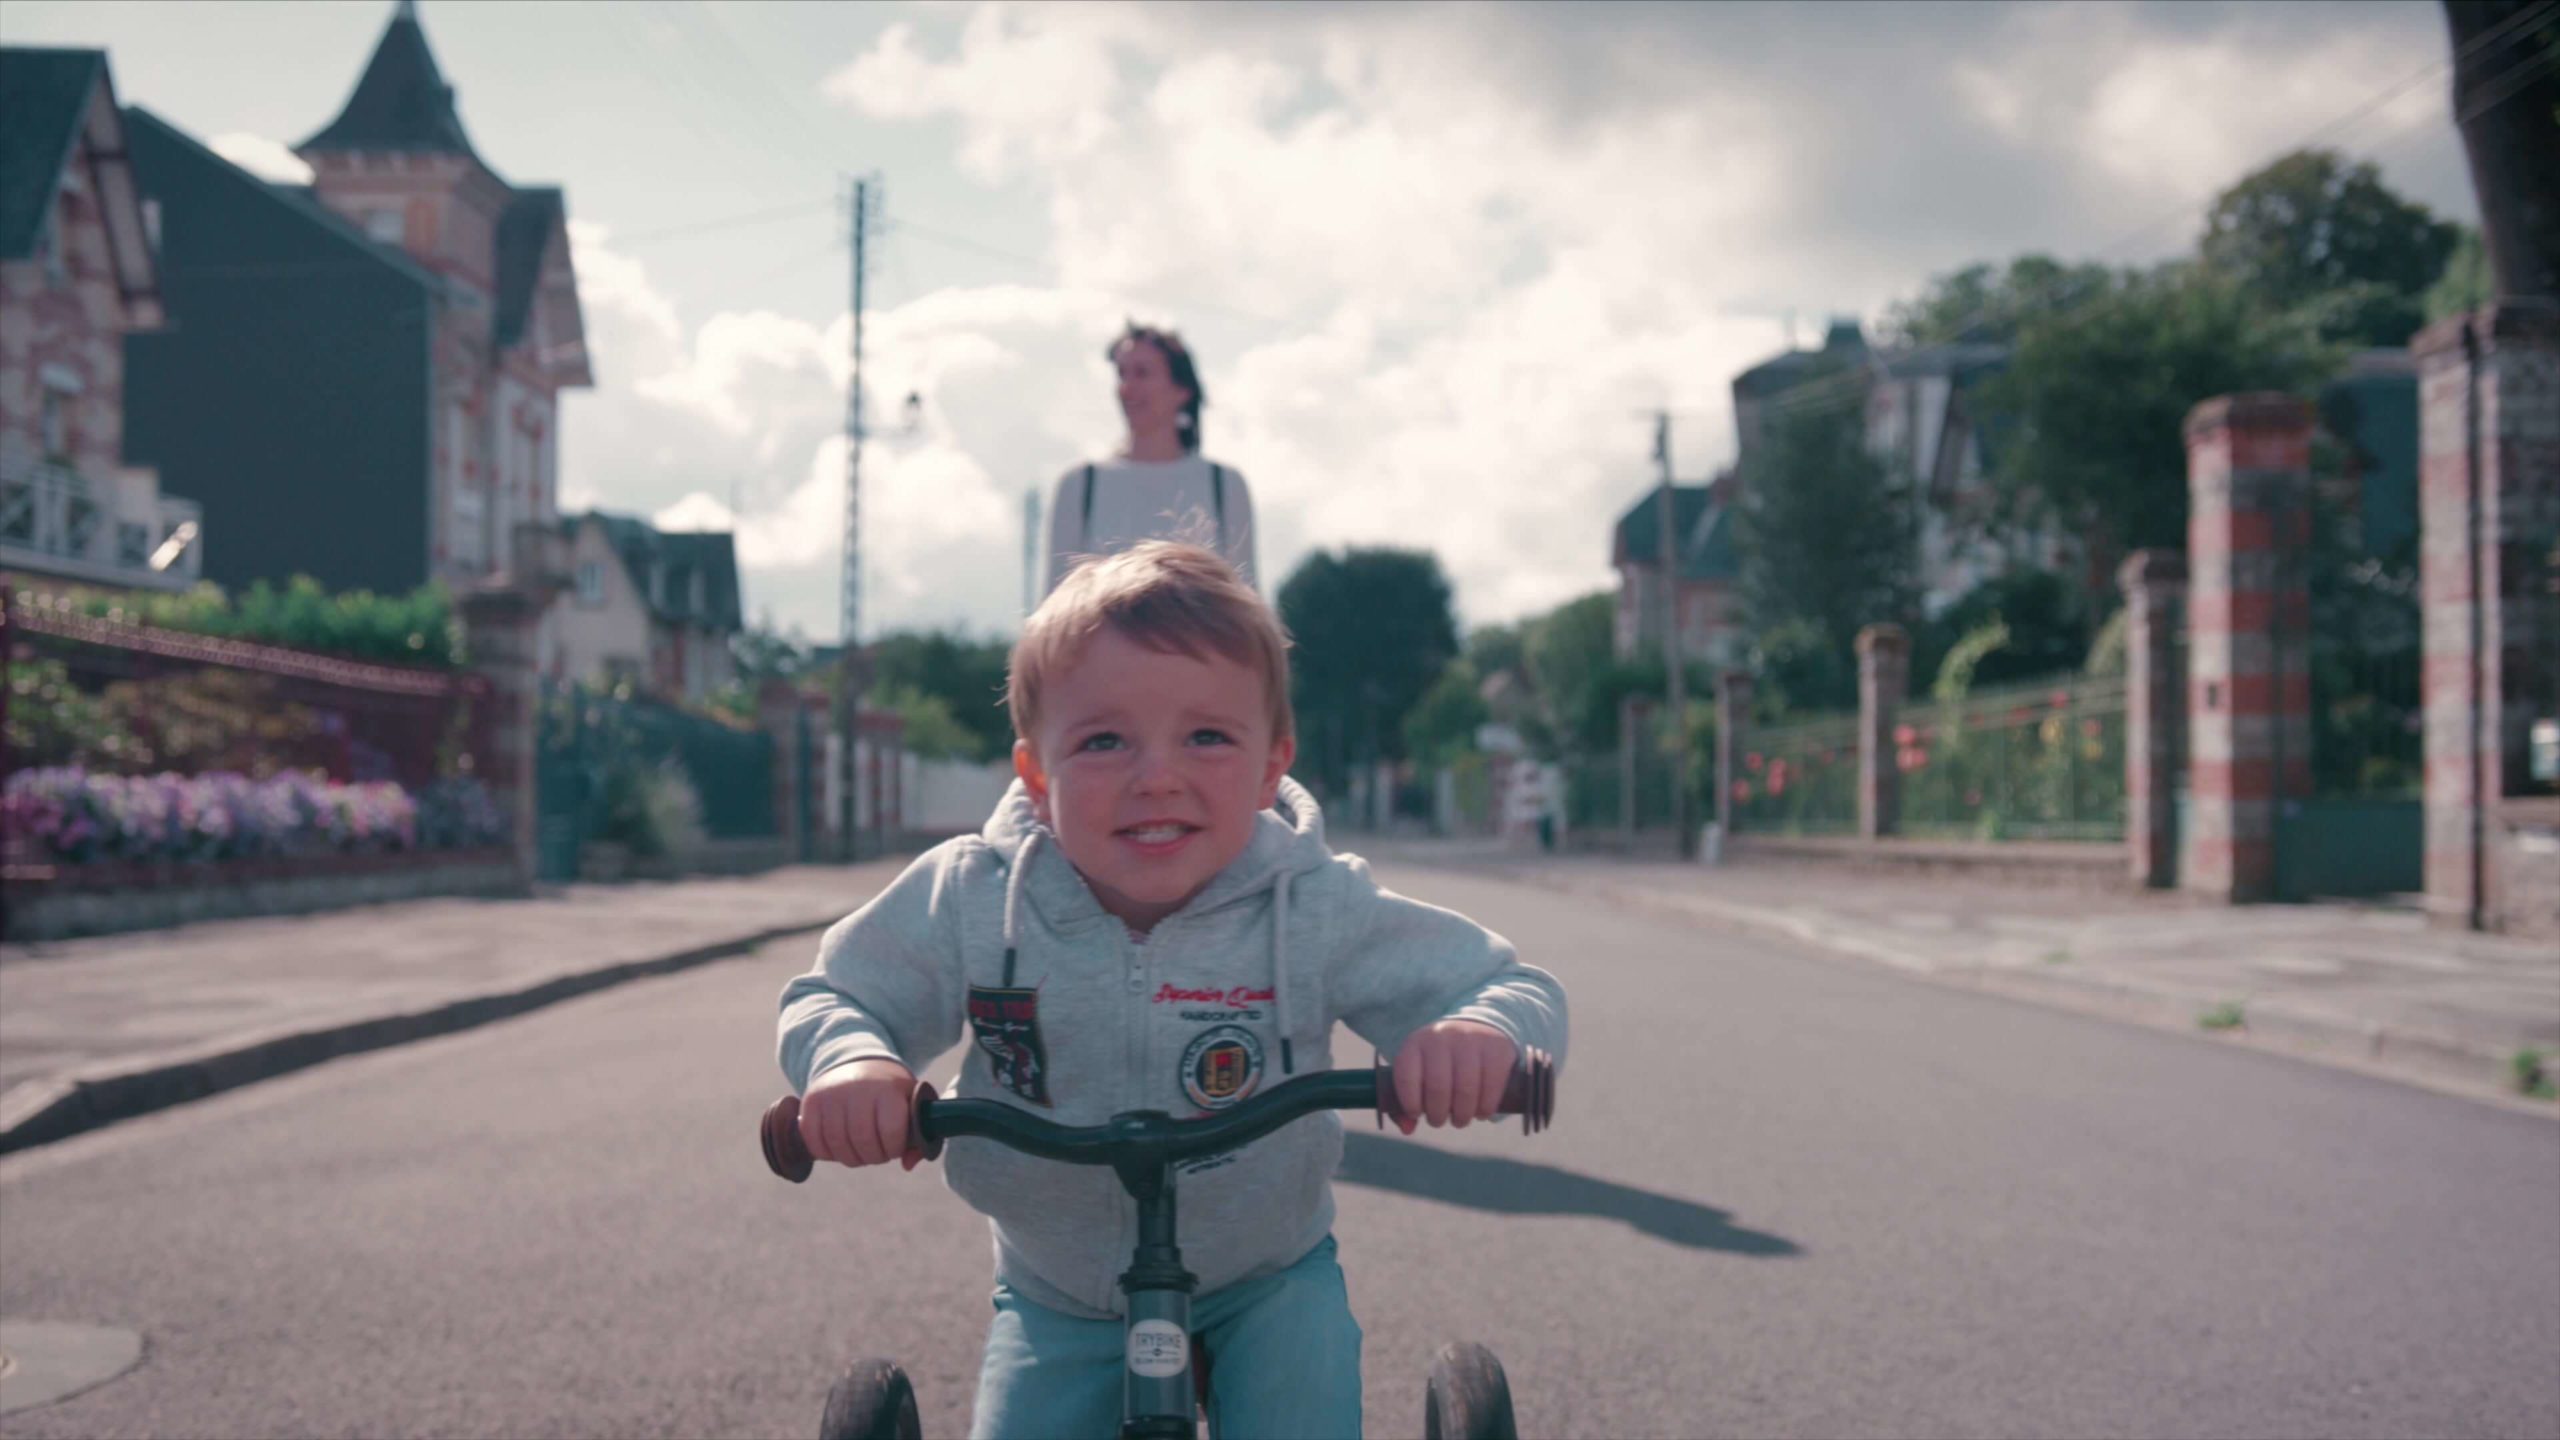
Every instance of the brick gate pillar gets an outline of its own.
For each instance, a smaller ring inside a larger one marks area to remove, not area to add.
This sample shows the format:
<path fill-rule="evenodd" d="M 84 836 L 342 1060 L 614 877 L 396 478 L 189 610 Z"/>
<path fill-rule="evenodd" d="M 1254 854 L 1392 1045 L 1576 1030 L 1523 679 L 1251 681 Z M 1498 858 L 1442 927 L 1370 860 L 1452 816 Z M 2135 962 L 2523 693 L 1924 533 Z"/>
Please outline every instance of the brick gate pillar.
<path fill-rule="evenodd" d="M 2188 696 L 2178 640 L 2184 621 L 2187 563 L 2175 550 L 2139 550 L 2127 558 L 2118 571 L 2127 611 L 2125 725 L 2126 834 L 2130 875 L 2137 885 L 2165 889 L 2177 883 L 2175 784 L 2183 715 Z"/>
<path fill-rule="evenodd" d="M 1856 637 L 1860 718 L 1858 733 L 1858 810 L 1860 834 L 1869 840 L 1899 834 L 1899 768 L 1893 734 L 1907 685 L 1909 641 L 1906 632 L 1898 624 L 1880 623 L 1865 626 Z"/>
<path fill-rule="evenodd" d="M 2277 819 L 2281 803 L 2308 794 L 2310 777 L 2308 602 L 2302 557 L 2309 538 L 2308 476 L 2312 413 L 2305 401 L 2283 394 L 2242 394 L 2208 399 L 2191 410 L 2185 425 L 2190 487 L 2188 757 L 2191 826 L 2181 887 L 2236 902 L 2269 899 L 2275 893 Z"/>
<path fill-rule="evenodd" d="M 1729 840 L 1735 833 L 1734 789 L 1738 776 L 1737 757 L 1742 751 L 1742 738 L 1751 721 L 1754 680 L 1749 671 L 1724 671 L 1717 679 L 1716 797 L 1715 813 L 1720 832 Z"/>
<path fill-rule="evenodd" d="M 2518 799 L 2532 788 L 2526 761 L 2529 725 L 2560 710 L 2560 602 L 2549 588 L 2560 581 L 2560 339 L 2560 302 L 2510 299 L 2430 326 L 2411 342 L 2420 371 L 2420 491 L 2425 757 L 2425 878 L 2428 910 L 2441 922 L 2539 935 L 2560 933 L 2559 801 L 2532 801 L 2553 814 L 2536 819 Z"/>
<path fill-rule="evenodd" d="M 807 857 L 807 837 L 803 836 L 798 798 L 808 779 L 802 774 L 796 740 L 800 710 L 798 693 L 789 681 L 769 677 L 759 685 L 756 698 L 758 727 L 771 741 L 770 791 L 776 831 L 782 842 L 787 863 L 796 863 Z"/>
<path fill-rule="evenodd" d="M 487 680 L 485 703 L 490 707 L 484 749 L 475 758 L 475 770 L 509 823 L 519 883 L 529 889 L 538 869 L 536 785 L 539 682 L 538 637 L 545 597 L 533 588 L 499 585 L 465 592 L 457 599 L 471 668 Z"/>

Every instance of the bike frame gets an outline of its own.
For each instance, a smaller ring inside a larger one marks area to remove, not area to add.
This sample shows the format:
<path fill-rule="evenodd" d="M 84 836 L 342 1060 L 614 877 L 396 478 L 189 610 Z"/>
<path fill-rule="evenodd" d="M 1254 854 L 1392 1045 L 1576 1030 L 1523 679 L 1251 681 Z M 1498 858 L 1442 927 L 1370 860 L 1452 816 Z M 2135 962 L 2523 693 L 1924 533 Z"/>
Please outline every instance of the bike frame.
<path fill-rule="evenodd" d="M 919 1098 L 913 1115 L 928 1159 L 948 1140 L 972 1135 L 1063 1163 L 1108 1166 L 1138 1206 L 1138 1236 L 1130 1266 L 1118 1278 L 1126 1299 L 1122 1440 L 1176 1440 L 1197 1435 L 1191 1301 L 1198 1279 L 1184 1266 L 1177 1242 L 1176 1166 L 1185 1160 L 1236 1148 L 1322 1110 L 1371 1108 L 1392 1097 L 1392 1084 L 1383 1067 L 1376 1071 L 1332 1071 L 1293 1079 L 1219 1116 L 1180 1121 L 1161 1111 L 1126 1112 L 1097 1127 L 1063 1127 L 997 1101 Z"/>
<path fill-rule="evenodd" d="M 1184 1267 L 1176 1239 L 1175 1168 L 1184 1161 L 1241 1147 L 1299 1119 L 1323 1110 L 1375 1108 L 1382 1127 L 1389 1118 L 1403 1119 L 1390 1067 L 1382 1058 L 1371 1070 L 1335 1070 L 1296 1077 L 1221 1114 L 1180 1120 L 1163 1111 L 1126 1111 L 1097 1126 L 1065 1127 L 999 1101 L 939 1098 L 931 1085 L 918 1082 L 911 1112 L 910 1140 L 923 1159 L 935 1159 L 947 1140 L 974 1136 L 1061 1163 L 1108 1166 L 1138 1206 L 1138 1237 L 1130 1266 L 1118 1279 L 1127 1302 L 1122 1440 L 1184 1440 L 1197 1435 L 1191 1301 L 1198 1279 Z M 1553 1115 L 1554 1069 L 1547 1056 L 1533 1048 L 1516 1068 L 1498 1110 L 1522 1116 L 1528 1134 L 1544 1129 Z M 798 1097 L 786 1096 L 767 1112 L 762 1135 L 769 1165 L 787 1180 L 804 1181 L 814 1167 L 798 1132 Z"/>

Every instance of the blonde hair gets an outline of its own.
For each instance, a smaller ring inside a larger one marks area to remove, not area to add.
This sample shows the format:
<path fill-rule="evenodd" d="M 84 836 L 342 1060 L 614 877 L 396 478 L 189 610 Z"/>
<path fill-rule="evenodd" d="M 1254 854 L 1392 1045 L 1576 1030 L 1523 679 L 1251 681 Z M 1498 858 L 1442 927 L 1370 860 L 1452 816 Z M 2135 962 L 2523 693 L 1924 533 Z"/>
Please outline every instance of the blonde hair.
<path fill-rule="evenodd" d="M 1076 662 L 1089 642 L 1106 626 L 1148 649 L 1206 659 L 1212 653 L 1256 671 L 1263 679 L 1275 741 L 1293 737 L 1294 723 L 1289 698 L 1288 636 L 1271 606 L 1215 551 L 1188 543 L 1154 540 L 1075 566 L 1028 620 L 1008 659 L 1008 703 L 1016 735 L 1031 741 L 1039 722 L 1043 692 L 1054 676 Z"/>

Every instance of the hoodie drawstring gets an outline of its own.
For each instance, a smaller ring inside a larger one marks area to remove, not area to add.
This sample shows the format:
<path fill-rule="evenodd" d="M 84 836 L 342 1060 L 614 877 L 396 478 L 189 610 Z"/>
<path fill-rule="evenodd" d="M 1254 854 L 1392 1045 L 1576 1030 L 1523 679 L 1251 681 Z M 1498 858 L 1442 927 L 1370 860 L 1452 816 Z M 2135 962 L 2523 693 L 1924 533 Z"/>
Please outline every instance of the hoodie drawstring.
<path fill-rule="evenodd" d="M 1036 827 L 1029 830 L 1022 845 L 1014 857 L 1007 885 L 1003 919 L 1004 964 L 1003 985 L 1009 989 L 1014 985 L 1018 944 L 1018 920 L 1021 894 L 1033 850 L 1038 843 L 1041 831 Z"/>
<path fill-rule="evenodd" d="M 1294 1074 L 1290 1021 L 1284 970 L 1286 949 L 1285 927 L 1289 901 L 1290 875 L 1284 868 L 1277 876 L 1274 889 L 1272 919 L 1272 985 L 1284 1074 Z"/>

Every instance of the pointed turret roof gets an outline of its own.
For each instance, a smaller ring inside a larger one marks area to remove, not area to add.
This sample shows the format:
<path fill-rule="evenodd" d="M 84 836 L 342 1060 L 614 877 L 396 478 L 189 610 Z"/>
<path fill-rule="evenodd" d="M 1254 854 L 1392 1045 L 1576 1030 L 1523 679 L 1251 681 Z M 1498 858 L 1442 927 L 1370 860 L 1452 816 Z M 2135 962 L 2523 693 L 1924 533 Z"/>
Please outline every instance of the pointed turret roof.
<path fill-rule="evenodd" d="M 458 154 L 479 161 L 456 112 L 454 88 L 444 80 L 418 21 L 414 0 L 400 1 L 353 93 L 335 120 L 296 148 L 303 151 L 420 151 Z"/>

